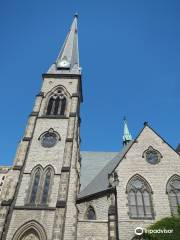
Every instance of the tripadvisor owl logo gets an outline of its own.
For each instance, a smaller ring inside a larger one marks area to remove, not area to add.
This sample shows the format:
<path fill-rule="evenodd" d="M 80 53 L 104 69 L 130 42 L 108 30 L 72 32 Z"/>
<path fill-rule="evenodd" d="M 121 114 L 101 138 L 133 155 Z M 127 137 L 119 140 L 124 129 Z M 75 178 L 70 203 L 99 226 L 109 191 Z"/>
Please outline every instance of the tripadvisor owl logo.
<path fill-rule="evenodd" d="M 164 229 L 166 228 L 162 229 L 144 229 L 141 227 L 137 227 L 134 232 L 136 232 L 134 233 L 138 236 L 140 236 L 144 233 L 151 234 L 171 234 L 173 233 L 173 229 Z"/>
<path fill-rule="evenodd" d="M 139 236 L 143 234 L 143 228 L 141 227 L 137 227 L 135 230 L 135 234 Z"/>

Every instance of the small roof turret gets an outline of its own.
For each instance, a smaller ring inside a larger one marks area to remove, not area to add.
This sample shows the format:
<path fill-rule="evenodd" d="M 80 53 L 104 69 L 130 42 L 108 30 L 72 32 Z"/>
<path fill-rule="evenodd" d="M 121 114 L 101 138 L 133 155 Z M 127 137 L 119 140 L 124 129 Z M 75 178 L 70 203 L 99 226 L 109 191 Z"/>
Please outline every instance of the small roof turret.
<path fill-rule="evenodd" d="M 126 144 L 132 140 L 132 137 L 128 128 L 128 126 L 126 117 L 124 117 L 124 126 L 123 141 L 123 145 L 128 145 Z"/>

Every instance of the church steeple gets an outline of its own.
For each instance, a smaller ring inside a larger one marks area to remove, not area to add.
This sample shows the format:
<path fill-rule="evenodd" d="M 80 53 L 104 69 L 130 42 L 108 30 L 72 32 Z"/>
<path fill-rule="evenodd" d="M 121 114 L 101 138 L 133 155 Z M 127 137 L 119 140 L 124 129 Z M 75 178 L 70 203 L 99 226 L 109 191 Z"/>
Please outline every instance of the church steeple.
<path fill-rule="evenodd" d="M 127 121 L 125 116 L 124 118 L 124 126 L 123 141 L 123 145 L 125 145 L 130 141 L 132 140 L 132 137 L 128 128 L 128 126 Z"/>
<path fill-rule="evenodd" d="M 60 73 L 67 74 L 80 74 L 81 72 L 81 70 L 79 64 L 79 58 L 78 39 L 78 32 L 77 23 L 78 15 L 76 14 L 75 13 L 74 17 L 70 30 L 67 36 L 56 61 L 50 68 L 48 71 L 48 73 L 57 74 L 62 74 Z"/>

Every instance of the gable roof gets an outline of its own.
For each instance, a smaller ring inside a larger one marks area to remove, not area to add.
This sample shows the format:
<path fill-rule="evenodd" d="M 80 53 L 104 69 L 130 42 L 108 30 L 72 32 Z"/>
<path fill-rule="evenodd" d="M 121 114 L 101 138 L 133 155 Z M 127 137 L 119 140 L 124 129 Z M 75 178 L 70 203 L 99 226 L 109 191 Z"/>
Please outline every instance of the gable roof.
<path fill-rule="evenodd" d="M 179 144 L 176 149 L 176 152 L 179 153 L 180 153 L 180 144 Z"/>
<path fill-rule="evenodd" d="M 158 137 L 162 139 L 162 141 L 168 145 L 171 149 L 172 150 L 178 155 L 179 155 L 176 148 L 176 151 L 175 148 L 172 147 L 162 136 L 158 133 L 150 126 L 149 126 L 148 122 L 145 122 L 144 125 L 144 127 L 140 132 L 136 138 L 137 139 L 143 131 L 146 126 L 154 132 Z"/>
<path fill-rule="evenodd" d="M 156 135 L 162 139 L 164 143 L 165 143 L 175 152 L 179 155 L 179 153 L 169 144 L 153 129 L 149 126 L 147 122 L 146 123 L 145 121 L 144 126 L 137 136 L 135 140 L 130 141 L 122 150 L 122 151 L 115 156 L 112 160 L 107 163 L 107 164 L 92 181 L 89 183 L 85 189 L 80 192 L 78 196 L 78 200 L 84 199 L 93 195 L 112 189 L 112 187 L 109 187 L 108 176 L 108 174 L 113 172 L 126 154 L 129 150 L 133 144 L 135 142 L 136 142 L 139 137 L 145 128 L 146 127 L 147 127 L 153 131 Z"/>
<path fill-rule="evenodd" d="M 107 163 L 115 157 L 118 153 L 119 152 L 104 152 L 86 151 L 82 151 L 80 152 L 81 156 L 81 163 L 80 182 L 81 186 L 80 191 L 81 191 L 93 180 L 100 171 L 104 168 Z"/>
<path fill-rule="evenodd" d="M 79 193 L 78 198 L 79 199 L 80 199 L 93 195 L 97 193 L 102 192 L 109 189 L 108 174 L 112 172 L 123 158 L 126 153 L 132 145 L 134 141 L 131 141 L 125 146 L 121 152 L 117 154 L 114 158 L 107 163 L 107 164 L 87 186 L 86 188 Z"/>

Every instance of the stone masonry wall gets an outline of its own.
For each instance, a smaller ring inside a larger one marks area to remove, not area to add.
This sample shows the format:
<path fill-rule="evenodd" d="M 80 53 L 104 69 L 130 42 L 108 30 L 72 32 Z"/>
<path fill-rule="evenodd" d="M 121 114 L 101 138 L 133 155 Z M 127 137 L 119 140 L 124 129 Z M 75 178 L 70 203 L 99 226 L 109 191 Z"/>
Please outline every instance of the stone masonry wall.
<path fill-rule="evenodd" d="M 78 212 L 78 230 L 77 239 L 80 240 L 89 239 L 104 240 L 108 239 L 108 210 L 111 203 L 110 197 L 104 196 L 105 197 L 101 197 L 88 201 L 77 204 Z M 94 208 L 96 215 L 96 220 L 87 220 L 86 216 L 86 212 L 89 206 L 91 206 Z"/>
<path fill-rule="evenodd" d="M 171 215 L 168 197 L 166 193 L 166 185 L 169 179 L 175 174 L 180 175 L 180 156 L 146 125 L 143 131 L 138 138 L 136 144 L 135 142 L 124 158 L 120 163 L 117 169 L 117 171 L 119 178 L 119 185 L 117 188 L 118 219 L 119 227 L 119 236 L 120 240 L 131 240 L 134 235 L 134 231 L 136 227 L 142 227 L 144 228 L 154 222 Z M 149 183 L 151 187 L 153 192 L 152 197 L 153 206 L 155 214 L 155 220 L 134 220 L 130 219 L 129 215 L 128 200 L 126 192 L 126 188 L 127 184 L 131 177 L 136 174 L 141 175 Z M 159 151 L 163 156 L 158 164 L 151 164 L 147 162 L 145 158 L 142 157 L 143 153 L 149 146 L 151 146 Z"/>

